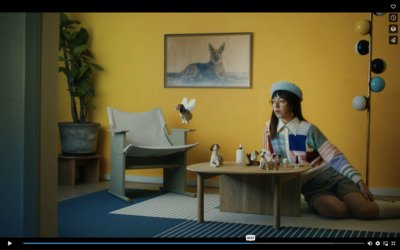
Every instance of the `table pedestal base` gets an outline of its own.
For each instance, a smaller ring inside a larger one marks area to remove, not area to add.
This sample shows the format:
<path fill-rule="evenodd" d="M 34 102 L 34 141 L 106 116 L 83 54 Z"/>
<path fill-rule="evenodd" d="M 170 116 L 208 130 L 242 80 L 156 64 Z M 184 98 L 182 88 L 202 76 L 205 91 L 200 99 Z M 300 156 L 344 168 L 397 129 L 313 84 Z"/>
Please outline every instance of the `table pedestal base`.
<path fill-rule="evenodd" d="M 300 177 L 298 174 L 285 182 L 284 177 L 280 177 L 276 175 L 230 175 L 226 174 L 220 176 L 220 212 L 230 212 L 254 214 L 259 214 L 274 215 L 274 198 L 276 203 L 280 203 L 280 214 L 284 216 L 300 216 L 300 201 L 301 197 L 300 182 Z"/>

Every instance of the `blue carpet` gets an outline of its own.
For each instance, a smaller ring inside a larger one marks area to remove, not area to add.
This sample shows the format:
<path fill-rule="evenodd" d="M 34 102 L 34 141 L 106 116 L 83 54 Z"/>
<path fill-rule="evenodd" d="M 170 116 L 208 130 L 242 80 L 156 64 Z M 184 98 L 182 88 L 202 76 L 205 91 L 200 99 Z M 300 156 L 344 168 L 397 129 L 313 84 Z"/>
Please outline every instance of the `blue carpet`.
<path fill-rule="evenodd" d="M 83 237 L 87 238 L 96 237 L 129 237 L 146 238 L 151 237 L 183 222 L 185 220 L 173 219 L 167 219 L 151 217 L 137 216 L 127 216 L 110 214 L 111 211 L 156 197 L 166 193 L 161 191 L 141 190 L 127 190 L 133 194 L 127 196 L 132 197 L 132 203 L 127 203 L 103 190 L 94 193 L 67 200 L 58 202 L 58 237 Z"/>
<path fill-rule="evenodd" d="M 166 193 L 161 191 L 141 190 L 128 190 L 128 196 L 132 198 L 132 203 L 127 203 L 111 195 L 105 190 L 59 202 L 58 205 L 58 233 L 59 237 L 69 237 L 73 238 L 77 237 L 92 238 L 100 237 L 105 238 L 111 238 L 115 237 L 122 238 L 126 237 L 131 238 L 224 238 L 232 239 L 235 238 L 243 239 L 249 234 L 256 235 L 258 239 L 263 238 L 283 238 L 287 239 L 300 238 L 326 238 L 330 239 L 337 238 L 400 238 L 400 233 L 380 232 L 349 230 L 343 230 L 320 228 L 288 227 L 283 226 L 278 230 L 274 230 L 270 225 L 259 225 L 236 223 L 208 222 L 200 224 L 194 220 L 162 218 L 155 217 L 111 214 L 110 212 L 165 194 Z"/>

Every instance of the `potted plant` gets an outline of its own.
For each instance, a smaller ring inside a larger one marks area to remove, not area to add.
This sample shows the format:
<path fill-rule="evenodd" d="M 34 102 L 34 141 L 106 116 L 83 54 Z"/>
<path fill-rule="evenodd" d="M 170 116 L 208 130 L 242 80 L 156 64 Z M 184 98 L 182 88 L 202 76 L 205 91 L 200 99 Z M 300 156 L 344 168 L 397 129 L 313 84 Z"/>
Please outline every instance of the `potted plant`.
<path fill-rule="evenodd" d="M 101 123 L 86 122 L 89 108 L 94 108 L 94 105 L 89 102 L 88 98 L 93 97 L 95 93 L 91 84 L 91 80 L 93 69 L 98 70 L 104 70 L 101 66 L 91 62 L 93 56 L 89 49 L 89 35 L 86 29 L 82 28 L 78 29 L 73 25 L 81 23 L 77 20 L 69 20 L 67 15 L 60 13 L 60 42 L 59 51 L 62 51 L 62 55 L 59 56 L 59 61 L 62 61 L 64 66 L 59 67 L 59 72 L 63 72 L 66 76 L 71 104 L 71 111 L 73 122 L 60 122 L 59 124 L 62 153 L 65 155 L 91 155 L 96 153 L 98 131 Z M 76 100 L 79 100 L 79 114 L 77 106 Z"/>

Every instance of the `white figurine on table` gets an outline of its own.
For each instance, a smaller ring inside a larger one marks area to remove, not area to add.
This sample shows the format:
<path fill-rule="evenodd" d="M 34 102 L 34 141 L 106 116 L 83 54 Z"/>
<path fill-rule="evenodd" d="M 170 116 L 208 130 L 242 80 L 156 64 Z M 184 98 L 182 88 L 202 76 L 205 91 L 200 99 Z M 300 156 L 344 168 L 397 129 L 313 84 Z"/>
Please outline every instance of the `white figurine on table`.
<path fill-rule="evenodd" d="M 210 162 L 210 166 L 215 167 L 217 167 L 223 164 L 223 156 L 222 154 L 218 154 L 220 148 L 218 144 L 213 144 L 210 149 L 212 152 Z"/>
<path fill-rule="evenodd" d="M 266 151 L 262 150 L 260 153 L 260 158 L 261 156 L 259 164 L 259 168 L 264 169 L 266 169 L 266 161 L 265 157 Z"/>
<path fill-rule="evenodd" d="M 258 151 L 254 150 L 251 155 L 251 160 L 255 162 L 257 161 L 257 158 L 259 154 Z"/>

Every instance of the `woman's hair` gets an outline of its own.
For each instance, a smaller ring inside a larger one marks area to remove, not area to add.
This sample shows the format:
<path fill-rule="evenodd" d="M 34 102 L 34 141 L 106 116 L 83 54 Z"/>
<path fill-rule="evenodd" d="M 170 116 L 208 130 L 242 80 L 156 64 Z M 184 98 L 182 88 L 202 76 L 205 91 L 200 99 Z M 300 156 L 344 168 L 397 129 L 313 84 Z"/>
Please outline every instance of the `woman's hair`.
<path fill-rule="evenodd" d="M 297 117 L 300 121 L 302 120 L 306 121 L 305 120 L 302 114 L 301 107 L 301 102 L 300 98 L 296 95 L 290 92 L 283 90 L 278 90 L 273 93 L 272 98 L 272 99 L 276 97 L 277 95 L 281 98 L 285 99 L 288 103 L 292 110 L 292 112 L 294 116 L 292 117 Z M 270 125 L 269 132 L 271 138 L 275 138 L 277 135 L 277 127 L 279 122 L 279 118 L 277 118 L 274 112 L 272 112 Z"/>

